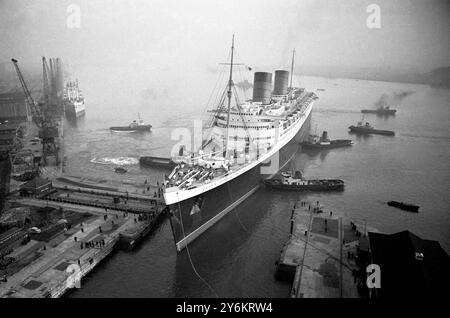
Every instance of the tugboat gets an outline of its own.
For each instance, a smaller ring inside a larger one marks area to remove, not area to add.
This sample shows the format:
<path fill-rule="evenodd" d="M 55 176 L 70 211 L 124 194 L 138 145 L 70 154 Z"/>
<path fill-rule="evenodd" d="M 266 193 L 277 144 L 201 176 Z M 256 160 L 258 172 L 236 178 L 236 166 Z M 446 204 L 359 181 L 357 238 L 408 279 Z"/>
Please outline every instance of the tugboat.
<path fill-rule="evenodd" d="M 139 115 L 138 114 L 139 119 L 139 123 L 135 120 L 127 126 L 116 126 L 110 127 L 111 132 L 112 131 L 116 131 L 121 132 L 119 131 L 136 132 L 146 132 L 151 130 L 152 126 L 150 125 L 146 125 L 142 119 L 141 120 Z"/>
<path fill-rule="evenodd" d="M 344 189 L 344 181 L 339 179 L 313 179 L 309 180 L 303 179 L 302 175 L 300 171 L 296 171 L 294 175 L 290 172 L 282 172 L 282 179 L 268 179 L 263 182 L 268 186 L 275 189 L 285 190 L 306 191 L 339 191 Z"/>
<path fill-rule="evenodd" d="M 157 167 L 162 167 L 169 168 L 173 169 L 177 164 L 170 158 L 157 157 L 149 156 L 143 156 L 139 158 L 139 160 L 140 164 L 144 166 Z"/>
<path fill-rule="evenodd" d="M 409 204 L 402 202 L 394 201 L 390 201 L 386 203 L 390 206 L 398 208 L 406 211 L 418 213 L 418 211 L 420 207 L 415 205 Z"/>
<path fill-rule="evenodd" d="M 379 115 L 395 115 L 396 111 L 395 109 L 391 109 L 390 106 L 380 106 L 379 108 L 375 109 L 364 109 L 360 111 L 363 113 L 373 113 Z"/>
<path fill-rule="evenodd" d="M 116 167 L 115 170 L 116 173 L 118 173 L 122 174 L 127 172 L 127 170 L 125 168 L 121 167 Z"/>
<path fill-rule="evenodd" d="M 351 132 L 359 134 L 375 134 L 393 136 L 396 134 L 392 131 L 386 130 L 380 130 L 373 128 L 367 121 L 364 125 L 363 122 L 358 122 L 357 126 L 353 125 L 349 126 L 350 132 Z"/>
<path fill-rule="evenodd" d="M 302 146 L 306 148 L 321 149 L 325 149 L 343 147 L 350 146 L 354 143 L 353 142 L 352 140 L 343 139 L 331 140 L 328 138 L 328 133 L 324 130 L 321 137 L 320 137 L 316 135 L 310 135 L 310 136 L 309 140 L 301 143 Z"/>

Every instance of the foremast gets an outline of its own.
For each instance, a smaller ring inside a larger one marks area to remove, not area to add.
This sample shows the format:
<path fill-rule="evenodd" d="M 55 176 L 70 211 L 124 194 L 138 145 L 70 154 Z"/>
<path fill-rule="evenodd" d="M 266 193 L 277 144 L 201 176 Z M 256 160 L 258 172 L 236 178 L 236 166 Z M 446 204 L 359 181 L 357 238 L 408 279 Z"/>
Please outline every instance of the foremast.
<path fill-rule="evenodd" d="M 290 88 L 292 91 L 293 86 L 292 88 L 292 84 L 294 69 L 294 61 L 295 53 L 295 49 L 293 49 L 292 54 L 291 72 L 290 77 Z"/>
<path fill-rule="evenodd" d="M 230 113 L 231 107 L 232 89 L 234 84 L 233 83 L 232 75 L 233 73 L 233 69 L 234 49 L 234 35 L 233 33 L 232 40 L 231 52 L 230 71 L 228 84 L 227 99 L 228 97 L 227 118 L 227 124 L 226 135 L 225 144 L 224 157 L 226 158 L 228 154 L 229 131 Z"/>

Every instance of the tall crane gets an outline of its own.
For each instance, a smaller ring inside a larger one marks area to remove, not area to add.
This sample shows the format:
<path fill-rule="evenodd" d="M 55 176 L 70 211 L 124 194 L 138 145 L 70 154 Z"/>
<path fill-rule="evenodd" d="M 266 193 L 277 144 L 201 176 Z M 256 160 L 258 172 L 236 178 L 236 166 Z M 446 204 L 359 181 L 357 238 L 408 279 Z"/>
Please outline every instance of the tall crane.
<path fill-rule="evenodd" d="M 43 118 L 42 117 L 42 112 L 33 98 L 27 86 L 23 76 L 18 65 L 18 60 L 17 60 L 13 58 L 11 60 L 13 63 L 16 71 L 23 90 L 25 95 L 27 104 L 31 112 L 33 120 L 39 127 L 41 126 Z"/>

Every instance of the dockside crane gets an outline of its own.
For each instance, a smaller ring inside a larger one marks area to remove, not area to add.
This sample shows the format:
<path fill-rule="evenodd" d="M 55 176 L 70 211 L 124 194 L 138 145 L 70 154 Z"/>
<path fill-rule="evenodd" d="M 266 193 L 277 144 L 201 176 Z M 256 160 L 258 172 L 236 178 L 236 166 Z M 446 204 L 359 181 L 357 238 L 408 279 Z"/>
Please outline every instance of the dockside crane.
<path fill-rule="evenodd" d="M 20 82 L 26 98 L 26 102 L 30 111 L 31 111 L 33 121 L 34 121 L 39 128 L 40 126 L 41 128 L 43 119 L 41 110 L 38 105 L 33 98 L 28 88 L 21 71 L 18 65 L 18 60 L 17 60 L 13 58 L 11 60 L 13 63 Z"/>

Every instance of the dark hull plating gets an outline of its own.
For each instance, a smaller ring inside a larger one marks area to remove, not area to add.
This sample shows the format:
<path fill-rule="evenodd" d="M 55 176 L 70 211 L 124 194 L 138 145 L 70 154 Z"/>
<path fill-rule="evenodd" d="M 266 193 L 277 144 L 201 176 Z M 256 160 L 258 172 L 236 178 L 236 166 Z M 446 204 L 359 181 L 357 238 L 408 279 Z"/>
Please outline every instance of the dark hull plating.
<path fill-rule="evenodd" d="M 197 237 L 216 222 L 227 213 L 233 210 L 239 204 L 258 189 L 264 179 L 268 178 L 271 174 L 267 174 L 263 163 L 222 185 L 200 195 L 169 206 L 171 218 L 171 226 L 178 252 L 184 247 L 184 246 Z M 310 120 L 311 114 L 306 120 L 302 127 L 294 138 L 281 149 L 277 152 L 279 163 L 278 168 L 276 172 L 284 167 L 293 157 L 298 150 L 299 143 L 306 139 L 309 132 Z M 276 158 L 272 157 L 271 160 L 276 162 Z"/>

